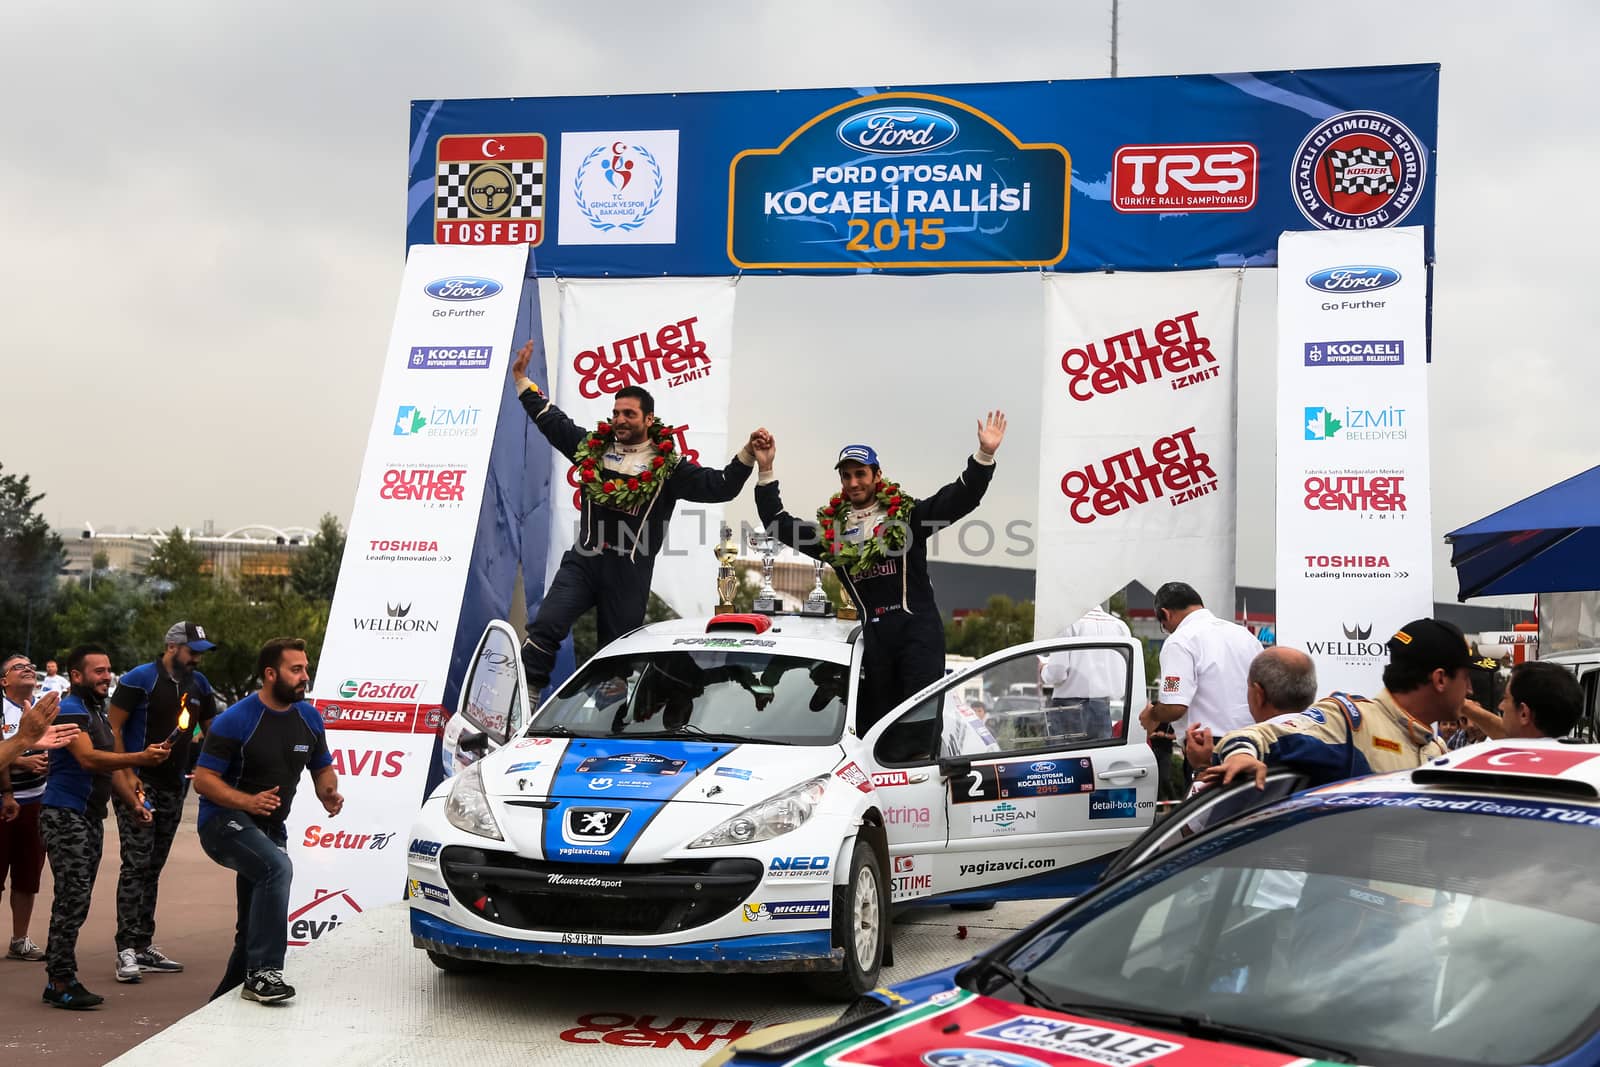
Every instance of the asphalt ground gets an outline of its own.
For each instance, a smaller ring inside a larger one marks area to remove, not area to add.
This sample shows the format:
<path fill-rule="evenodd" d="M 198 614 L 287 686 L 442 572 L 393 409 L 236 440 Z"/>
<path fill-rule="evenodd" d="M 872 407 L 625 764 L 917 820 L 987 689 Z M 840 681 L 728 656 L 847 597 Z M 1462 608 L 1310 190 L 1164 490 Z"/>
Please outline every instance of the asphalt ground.
<path fill-rule="evenodd" d="M 115 898 L 120 852 L 114 817 L 107 818 L 105 848 L 88 916 L 76 945 L 80 980 L 88 989 L 105 997 L 107 1003 L 93 1011 L 65 1011 L 40 1000 L 45 983 L 44 964 L 0 958 L 0 1062 L 74 1067 L 104 1064 L 204 1005 L 223 973 L 232 947 L 235 913 L 233 874 L 205 857 L 195 832 L 196 799 L 191 792 L 180 829 L 161 880 L 155 944 L 187 968 L 179 974 L 148 974 L 136 985 L 115 981 Z M 45 945 L 53 890 L 47 862 L 29 931 L 35 943 Z M 0 904 L 0 929 L 9 941 L 11 926 L 9 885 Z"/>

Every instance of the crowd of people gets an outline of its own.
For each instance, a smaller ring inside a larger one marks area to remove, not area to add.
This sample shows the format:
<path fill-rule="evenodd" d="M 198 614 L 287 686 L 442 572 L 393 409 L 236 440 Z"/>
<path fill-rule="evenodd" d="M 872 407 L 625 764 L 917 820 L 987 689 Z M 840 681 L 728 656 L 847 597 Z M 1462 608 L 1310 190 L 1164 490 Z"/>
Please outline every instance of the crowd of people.
<path fill-rule="evenodd" d="M 214 646 L 201 626 L 184 620 L 169 628 L 161 655 L 124 673 L 112 695 L 112 657 L 101 645 L 82 643 L 67 653 L 65 678 L 48 659 L 43 673 L 21 652 L 0 661 L 0 884 L 9 890 L 12 925 L 6 957 L 45 966 L 44 1002 L 77 1011 L 105 1002 L 79 979 L 76 949 L 101 866 L 106 818 L 115 814 L 121 860 L 116 890 L 115 981 L 133 985 L 149 974 L 180 973 L 185 967 L 155 945 L 159 881 L 179 829 L 190 782 L 199 794 L 198 835 L 206 855 L 235 872 L 238 919 L 233 955 L 213 998 L 238 987 L 244 999 L 270 1004 L 295 995 L 283 977 L 290 870 L 284 825 L 301 773 L 310 770 L 318 799 L 331 817 L 343 804 L 318 712 L 304 700 L 309 678 L 305 643 L 293 637 L 270 640 L 257 655 L 261 689 L 223 711 L 198 665 Z M 30 934 L 45 861 L 49 861 L 53 893 L 43 947 Z"/>
<path fill-rule="evenodd" d="M 1170 581 L 1155 593 L 1155 618 L 1169 636 L 1160 649 L 1161 674 L 1155 697 L 1139 716 L 1157 754 L 1181 753 L 1181 759 L 1160 758 L 1163 799 L 1175 800 L 1246 775 L 1264 784 L 1270 766 L 1292 768 L 1319 784 L 1377 772 L 1411 769 L 1451 750 L 1487 738 L 1559 738 L 1577 726 L 1582 710 L 1582 692 L 1572 673 L 1553 663 L 1534 661 L 1516 664 L 1501 685 L 1497 661 L 1476 657 L 1465 634 L 1451 623 L 1431 618 L 1415 619 L 1389 637 L 1381 689 L 1372 697 L 1336 692 L 1320 698 L 1313 660 L 1302 651 L 1280 645 L 1264 649 L 1244 626 L 1213 616 L 1190 585 Z M 1473 696 L 1481 696 L 1497 706 L 1492 711 Z"/>

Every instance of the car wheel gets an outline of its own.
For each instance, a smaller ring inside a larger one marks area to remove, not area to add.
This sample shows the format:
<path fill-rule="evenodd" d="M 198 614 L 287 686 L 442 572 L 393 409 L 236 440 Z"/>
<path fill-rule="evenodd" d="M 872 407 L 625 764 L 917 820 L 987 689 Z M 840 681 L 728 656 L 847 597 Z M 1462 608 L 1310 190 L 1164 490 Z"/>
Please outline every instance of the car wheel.
<path fill-rule="evenodd" d="M 840 971 L 813 975 L 812 986 L 830 999 L 847 1000 L 876 987 L 888 933 L 888 901 L 878 855 L 869 842 L 858 839 L 854 848 L 846 884 L 833 887 L 833 944 L 844 949 L 843 967 Z"/>
<path fill-rule="evenodd" d="M 427 950 L 427 955 L 431 963 L 442 972 L 449 974 L 464 974 L 477 973 L 486 969 L 489 965 L 483 961 L 464 959 L 448 956 L 433 950 Z"/>

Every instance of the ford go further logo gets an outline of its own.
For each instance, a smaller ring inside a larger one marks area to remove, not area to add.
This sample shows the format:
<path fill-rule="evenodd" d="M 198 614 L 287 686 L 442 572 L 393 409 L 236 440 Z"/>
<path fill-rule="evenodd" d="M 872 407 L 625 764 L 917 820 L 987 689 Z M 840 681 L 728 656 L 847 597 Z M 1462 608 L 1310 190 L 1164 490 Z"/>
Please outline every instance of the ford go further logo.
<path fill-rule="evenodd" d="M 1393 286 L 1401 280 L 1401 273 L 1390 268 L 1373 265 L 1345 265 L 1317 271 L 1307 276 L 1306 284 L 1315 290 L 1333 293 L 1358 292 L 1372 292 Z"/>
<path fill-rule="evenodd" d="M 502 291 L 502 285 L 496 280 L 470 276 L 456 276 L 433 281 L 425 287 L 425 292 L 434 299 L 453 302 L 463 302 L 480 300 L 494 296 Z"/>
<path fill-rule="evenodd" d="M 959 135 L 959 126 L 953 118 L 936 111 L 915 107 L 885 107 L 862 112 L 844 120 L 837 127 L 837 138 L 848 147 L 876 154 L 910 154 L 933 150 L 953 141 Z"/>

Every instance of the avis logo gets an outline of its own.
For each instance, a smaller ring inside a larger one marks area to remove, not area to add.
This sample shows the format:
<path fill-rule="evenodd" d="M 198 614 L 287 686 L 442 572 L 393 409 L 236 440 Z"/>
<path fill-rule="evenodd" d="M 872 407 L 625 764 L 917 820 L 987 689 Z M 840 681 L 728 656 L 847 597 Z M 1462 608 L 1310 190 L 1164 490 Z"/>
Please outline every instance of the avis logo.
<path fill-rule="evenodd" d="M 1119 148 L 1114 157 L 1112 175 L 1112 206 L 1122 213 L 1191 213 L 1249 211 L 1256 203 L 1258 180 L 1258 152 L 1250 143 L 1208 143 L 1204 144 L 1130 145 Z"/>
<path fill-rule="evenodd" d="M 360 914 L 363 910 L 347 889 L 333 890 L 316 889 L 308 903 L 288 914 L 288 946 L 304 947 L 339 926 L 353 914 Z"/>

